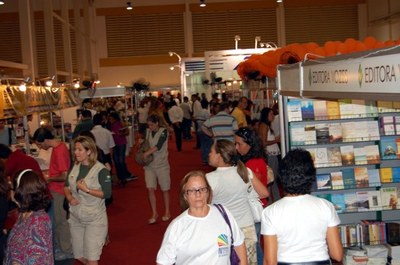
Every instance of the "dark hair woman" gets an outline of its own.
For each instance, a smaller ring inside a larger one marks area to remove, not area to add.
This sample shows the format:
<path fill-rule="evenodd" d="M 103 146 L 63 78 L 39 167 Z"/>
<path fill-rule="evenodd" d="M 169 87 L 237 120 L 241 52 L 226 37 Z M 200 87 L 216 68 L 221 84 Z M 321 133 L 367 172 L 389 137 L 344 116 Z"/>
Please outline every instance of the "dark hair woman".
<path fill-rule="evenodd" d="M 315 180 L 316 172 L 311 155 L 308 151 L 301 149 L 295 149 L 288 152 L 288 153 L 282 161 L 279 175 L 285 195 L 282 199 L 269 206 L 263 211 L 261 232 L 264 237 L 264 264 L 316 264 L 327 265 L 331 264 L 330 258 L 341 261 L 343 257 L 343 250 L 340 238 L 338 227 L 340 220 L 333 204 L 327 200 L 310 195 L 312 184 Z"/>
<path fill-rule="evenodd" d="M 49 208 L 51 203 L 50 194 L 45 179 L 30 169 L 28 169 L 19 173 L 14 179 L 14 186 L 15 188 L 14 199 L 19 208 L 19 215 L 17 221 L 10 233 L 7 243 L 7 247 L 5 259 L 3 264 L 7 265 L 16 264 L 54 264 L 53 252 L 52 229 L 50 218 L 45 210 Z"/>

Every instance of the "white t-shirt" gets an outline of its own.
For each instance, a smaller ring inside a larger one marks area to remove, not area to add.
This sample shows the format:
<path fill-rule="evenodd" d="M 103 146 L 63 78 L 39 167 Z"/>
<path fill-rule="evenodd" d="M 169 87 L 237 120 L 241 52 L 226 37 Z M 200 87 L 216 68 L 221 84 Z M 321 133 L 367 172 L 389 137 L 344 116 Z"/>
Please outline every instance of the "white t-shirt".
<path fill-rule="evenodd" d="M 157 264 L 168 265 L 176 264 L 177 265 L 229 265 L 229 261 L 231 240 L 231 234 L 228 226 L 221 214 L 215 206 L 210 205 L 210 211 L 206 217 L 196 217 L 189 215 L 187 210 L 173 220 L 166 230 L 162 243 L 157 255 Z M 225 208 L 231 224 L 234 242 L 235 247 L 244 243 L 244 236 L 234 219 L 231 213 Z"/>
<path fill-rule="evenodd" d="M 313 196 L 307 194 L 293 197 L 285 197 L 281 199 L 264 209 L 262 215 L 261 234 L 266 235 L 276 235 L 278 243 L 278 262 L 299 262 L 320 261 L 329 259 L 328 249 L 326 242 L 326 234 L 328 227 L 336 226 L 340 224 L 340 220 L 332 203 L 324 199 Z"/>
<path fill-rule="evenodd" d="M 254 220 L 248 200 L 248 194 L 247 190 L 249 187 L 250 183 L 245 183 L 237 172 L 237 167 L 219 167 L 214 171 L 206 174 L 206 177 L 213 191 L 212 203 L 217 204 L 222 204 L 231 212 L 239 226 L 241 228 L 254 225 Z M 252 171 L 248 169 L 250 181 L 253 178 Z"/>

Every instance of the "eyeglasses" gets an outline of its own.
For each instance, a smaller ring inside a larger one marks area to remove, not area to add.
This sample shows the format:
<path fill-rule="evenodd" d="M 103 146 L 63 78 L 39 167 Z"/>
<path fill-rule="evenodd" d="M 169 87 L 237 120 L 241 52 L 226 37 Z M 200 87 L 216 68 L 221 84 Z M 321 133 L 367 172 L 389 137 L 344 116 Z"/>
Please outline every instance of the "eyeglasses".
<path fill-rule="evenodd" d="M 186 193 L 188 196 L 195 195 L 198 193 L 201 194 L 206 194 L 208 191 L 209 190 L 208 187 L 202 187 L 200 188 L 194 189 L 190 189 L 186 190 Z"/>

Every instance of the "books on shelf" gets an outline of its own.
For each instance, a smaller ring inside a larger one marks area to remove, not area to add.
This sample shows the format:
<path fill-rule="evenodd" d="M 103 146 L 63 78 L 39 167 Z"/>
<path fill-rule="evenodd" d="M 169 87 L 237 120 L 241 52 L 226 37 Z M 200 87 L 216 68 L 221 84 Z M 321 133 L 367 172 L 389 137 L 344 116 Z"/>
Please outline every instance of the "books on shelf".
<path fill-rule="evenodd" d="M 382 135 L 387 135 L 385 136 L 392 135 L 396 135 L 395 124 L 394 116 L 383 116 L 379 119 L 381 130 Z"/>
<path fill-rule="evenodd" d="M 295 124 L 290 127 L 290 140 L 292 145 L 304 145 L 305 143 L 305 135 L 304 126 Z"/>
<path fill-rule="evenodd" d="M 342 162 L 340 148 L 337 146 L 333 147 L 329 147 L 327 148 L 328 158 L 328 162 L 329 166 L 342 166 Z"/>
<path fill-rule="evenodd" d="M 353 118 L 362 118 L 367 116 L 366 113 L 365 100 L 353 99 L 351 100 L 352 104 L 353 114 Z"/>
<path fill-rule="evenodd" d="M 357 191 L 356 194 L 357 199 L 357 203 L 358 211 L 369 211 L 369 200 L 368 191 Z"/>
<path fill-rule="evenodd" d="M 343 142 L 353 142 L 357 141 L 360 137 L 359 131 L 355 130 L 356 126 L 357 128 L 357 123 L 355 122 L 345 122 L 340 124 L 342 124 L 342 134 Z"/>
<path fill-rule="evenodd" d="M 381 210 L 382 208 L 382 204 L 380 191 L 376 190 L 371 190 L 373 191 L 368 191 L 368 203 L 370 210 Z"/>
<path fill-rule="evenodd" d="M 335 171 L 330 173 L 331 177 L 331 182 L 333 191 L 334 190 L 340 189 L 344 189 L 344 187 L 343 176 L 342 171 Z"/>
<path fill-rule="evenodd" d="M 364 165 L 368 163 L 366 153 L 366 151 L 364 147 L 355 147 L 354 149 L 355 165 Z"/>
<path fill-rule="evenodd" d="M 369 187 L 377 187 L 381 186 L 380 176 L 380 172 L 379 169 L 368 169 L 368 181 Z"/>
<path fill-rule="evenodd" d="M 387 243 L 392 244 L 400 244 L 400 223 L 394 222 L 386 222 L 386 233 Z M 399 257 L 400 259 L 400 256 Z"/>
<path fill-rule="evenodd" d="M 382 139 L 381 137 L 380 143 L 381 159 L 385 160 L 396 159 L 397 159 L 397 148 L 396 137 L 383 137 Z"/>
<path fill-rule="evenodd" d="M 377 117 L 378 115 L 378 110 L 376 101 L 372 100 L 366 100 L 365 103 L 365 108 L 367 116 L 368 117 Z"/>
<path fill-rule="evenodd" d="M 393 107 L 393 102 L 391 101 L 382 101 L 378 100 L 377 103 L 378 112 L 381 113 L 390 113 L 395 111 L 395 109 Z"/>
<path fill-rule="evenodd" d="M 347 189 L 351 189 L 356 187 L 355 182 L 354 169 L 352 168 L 348 168 L 350 169 L 343 169 L 342 172 L 343 180 L 344 184 L 344 188 Z"/>
<path fill-rule="evenodd" d="M 354 170 L 354 175 L 356 184 L 356 188 L 364 188 L 369 187 L 368 175 L 368 171 L 367 167 L 355 167 Z"/>
<path fill-rule="evenodd" d="M 329 142 L 332 143 L 341 143 L 343 140 L 342 131 L 342 127 L 341 123 L 332 123 L 328 125 L 329 137 Z"/>
<path fill-rule="evenodd" d="M 315 159 L 314 163 L 316 168 L 326 167 L 330 166 L 328 158 L 328 153 L 327 148 L 323 147 L 325 148 L 316 148 L 315 155 Z"/>
<path fill-rule="evenodd" d="M 327 119 L 331 120 L 334 119 L 340 119 L 340 110 L 339 103 L 338 101 L 328 100 L 330 101 L 326 101 L 327 117 Z"/>
<path fill-rule="evenodd" d="M 309 120 L 313 120 L 315 119 L 314 114 L 313 100 L 302 100 L 301 103 L 301 108 L 302 120 L 305 121 Z"/>
<path fill-rule="evenodd" d="M 345 166 L 353 165 L 355 164 L 355 160 L 354 149 L 353 145 L 343 145 L 345 146 L 340 146 L 341 157 L 342 161 L 342 165 Z"/>
<path fill-rule="evenodd" d="M 332 188 L 330 175 L 328 174 L 318 174 L 316 177 L 317 185 L 317 189 L 320 190 L 330 189 Z"/>
<path fill-rule="evenodd" d="M 315 120 L 327 120 L 327 112 L 326 101 L 324 100 L 315 100 L 313 105 L 314 109 L 314 114 Z"/>
<path fill-rule="evenodd" d="M 291 100 L 287 102 L 287 106 L 288 120 L 289 122 L 298 121 L 302 121 L 301 102 L 301 100 Z"/>
<path fill-rule="evenodd" d="M 319 123 L 321 124 L 315 124 L 316 138 L 317 144 L 326 144 L 330 143 L 329 133 L 329 129 L 328 124 L 324 123 Z"/>
<path fill-rule="evenodd" d="M 400 181 L 400 167 L 393 167 L 392 170 L 392 182 L 397 183 L 399 183 Z"/>
<path fill-rule="evenodd" d="M 344 197 L 344 193 L 333 193 L 335 194 L 331 194 L 331 201 L 335 208 L 338 213 L 341 213 L 346 211 L 346 205 Z"/>
<path fill-rule="evenodd" d="M 338 102 L 339 102 L 340 118 L 343 119 L 347 119 L 352 118 L 353 112 L 353 107 L 350 99 L 339 99 Z"/>
<path fill-rule="evenodd" d="M 304 144 L 309 145 L 315 144 L 317 143 L 316 136 L 316 130 L 315 125 L 305 125 L 304 128 Z"/>
<path fill-rule="evenodd" d="M 374 120 L 375 121 L 366 121 L 367 125 L 367 134 L 368 140 L 373 141 L 380 140 L 379 124 L 378 121 Z"/>
<path fill-rule="evenodd" d="M 382 187 L 380 190 L 381 194 L 382 208 L 385 209 L 397 209 L 398 199 L 397 187 Z"/>
<path fill-rule="evenodd" d="M 380 163 L 380 159 L 379 146 L 377 145 L 368 145 L 364 147 L 366 155 L 367 163 L 368 164 L 378 164 Z"/>
<path fill-rule="evenodd" d="M 378 169 L 380 170 L 380 177 L 381 183 L 389 183 L 393 182 L 392 172 L 392 168 L 388 167 L 386 168 L 382 168 Z"/>
<path fill-rule="evenodd" d="M 345 210 L 347 212 L 354 212 L 358 211 L 358 203 L 357 196 L 355 192 L 346 192 L 345 194 L 344 192 Z"/>

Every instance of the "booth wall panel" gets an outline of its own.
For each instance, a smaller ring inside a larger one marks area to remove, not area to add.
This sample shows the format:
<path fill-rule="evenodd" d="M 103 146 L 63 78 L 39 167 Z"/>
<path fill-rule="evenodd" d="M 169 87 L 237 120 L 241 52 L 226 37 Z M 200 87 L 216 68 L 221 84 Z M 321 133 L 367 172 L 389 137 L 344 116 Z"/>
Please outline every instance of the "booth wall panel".
<path fill-rule="evenodd" d="M 108 57 L 123 57 L 165 54 L 171 50 L 180 53 L 185 53 L 184 26 L 183 13 L 170 13 L 168 14 L 138 14 L 126 16 L 106 16 L 106 23 L 107 45 Z"/>
<path fill-rule="evenodd" d="M 0 21 L 0 59 L 2 60 L 15 62 L 22 63 L 22 59 L 21 42 L 20 36 L 19 21 L 8 20 L 6 21 Z"/>
<path fill-rule="evenodd" d="M 193 38 L 194 52 L 198 53 L 206 51 L 235 49 L 235 35 L 239 35 L 241 38 L 238 45 L 241 49 L 255 48 L 255 36 L 261 36 L 261 42 L 272 42 L 277 43 L 277 30 L 276 13 L 275 8 L 263 9 L 231 10 L 208 12 L 196 12 L 192 14 L 193 26 Z"/>
<path fill-rule="evenodd" d="M 285 8 L 286 40 L 287 43 L 300 43 L 315 42 L 322 45 L 327 41 L 343 41 L 348 38 L 358 39 L 358 12 L 357 5 L 348 5 L 336 6 L 310 6 L 304 7 L 298 6 Z"/>
<path fill-rule="evenodd" d="M 35 18 L 34 24 L 35 32 L 36 55 L 38 76 L 47 76 L 48 74 L 48 66 L 47 59 L 46 46 L 45 33 L 44 22 L 43 17 L 39 18 Z"/>

